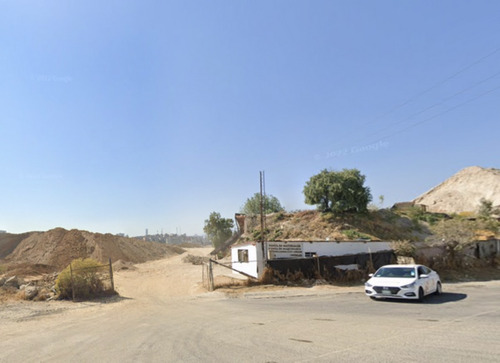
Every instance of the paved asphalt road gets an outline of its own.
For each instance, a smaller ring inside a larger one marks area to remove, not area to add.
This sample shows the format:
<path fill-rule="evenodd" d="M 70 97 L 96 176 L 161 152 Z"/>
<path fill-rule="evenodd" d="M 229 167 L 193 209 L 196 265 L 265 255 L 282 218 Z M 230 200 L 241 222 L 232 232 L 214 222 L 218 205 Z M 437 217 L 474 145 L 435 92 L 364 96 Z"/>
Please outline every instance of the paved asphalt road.
<path fill-rule="evenodd" d="M 165 301 L 123 301 L 89 313 L 84 311 L 67 311 L 54 319 L 48 316 L 22 322 L 12 322 L 0 328 L 0 362 L 56 362 L 304 362 L 500 362 L 500 281 L 459 284 L 444 284 L 445 293 L 438 297 L 428 297 L 424 303 L 393 301 L 371 301 L 361 292 L 312 294 L 305 289 L 304 294 L 279 292 L 250 294 L 240 298 L 228 298 L 215 294 Z"/>

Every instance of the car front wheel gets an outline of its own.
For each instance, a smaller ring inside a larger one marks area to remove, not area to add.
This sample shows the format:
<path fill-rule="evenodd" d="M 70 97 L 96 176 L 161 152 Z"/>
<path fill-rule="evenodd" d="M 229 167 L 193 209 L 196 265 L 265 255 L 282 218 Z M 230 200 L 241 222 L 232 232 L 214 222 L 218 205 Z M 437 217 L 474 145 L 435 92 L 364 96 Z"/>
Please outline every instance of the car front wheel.
<path fill-rule="evenodd" d="M 442 293 L 442 287 L 441 282 L 438 281 L 436 285 L 436 289 L 434 294 L 437 295 L 441 295 Z"/>
<path fill-rule="evenodd" d="M 424 292 L 422 288 L 419 288 L 418 295 L 418 302 L 421 302 L 419 303 L 423 302 L 424 298 Z"/>

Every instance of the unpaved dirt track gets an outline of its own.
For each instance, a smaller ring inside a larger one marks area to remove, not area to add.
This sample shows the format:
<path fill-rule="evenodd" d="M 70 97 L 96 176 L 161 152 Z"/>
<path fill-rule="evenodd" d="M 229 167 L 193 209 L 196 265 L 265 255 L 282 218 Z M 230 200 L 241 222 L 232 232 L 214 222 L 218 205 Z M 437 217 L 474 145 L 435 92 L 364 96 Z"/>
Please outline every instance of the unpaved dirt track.
<path fill-rule="evenodd" d="M 499 281 L 444 285 L 447 293 L 440 297 L 431 297 L 423 304 L 404 302 L 374 302 L 365 297 L 359 288 L 339 289 L 332 288 L 290 289 L 269 292 L 258 289 L 236 297 L 229 297 L 220 292 L 208 293 L 200 289 L 201 267 L 182 263 L 180 255 L 169 259 L 138 265 L 136 271 L 122 271 L 116 274 L 116 284 L 122 298 L 112 303 L 51 303 L 58 311 L 48 309 L 40 315 L 34 314 L 9 318 L 4 312 L 0 312 L 0 362 L 7 362 L 245 362 L 355 362 L 438 361 L 497 362 L 500 355 L 500 285 Z"/>

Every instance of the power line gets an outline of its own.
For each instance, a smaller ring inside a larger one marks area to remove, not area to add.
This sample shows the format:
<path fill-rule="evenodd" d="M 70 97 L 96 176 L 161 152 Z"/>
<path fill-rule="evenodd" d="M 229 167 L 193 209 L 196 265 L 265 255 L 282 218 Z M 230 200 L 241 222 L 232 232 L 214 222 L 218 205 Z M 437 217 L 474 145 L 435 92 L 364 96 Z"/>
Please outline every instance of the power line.
<path fill-rule="evenodd" d="M 450 112 L 456 109 L 474 101 L 496 91 L 500 89 L 500 86 L 498 86 L 470 99 L 452 107 L 440 113 L 418 122 L 412 124 L 405 128 L 383 137 L 374 142 L 381 141 L 401 133 L 422 124 L 432 120 L 442 115 Z"/>
<path fill-rule="evenodd" d="M 472 85 L 461 90 L 446 98 L 411 115 L 403 119 L 393 123 L 366 136 L 362 139 L 358 140 L 359 141 L 366 139 L 369 137 L 374 136 L 388 130 L 393 127 L 411 119 L 424 113 L 438 106 L 442 105 L 446 102 L 474 88 L 494 78 L 500 74 L 500 70 L 492 75 L 489 76 L 477 82 Z"/>
<path fill-rule="evenodd" d="M 396 106 L 389 111 L 375 119 L 374 122 L 379 120 L 383 118 L 397 110 L 405 106 L 415 100 L 431 91 L 436 88 L 455 78 L 459 75 L 470 69 L 492 56 L 499 52 L 500 52 L 500 47 L 482 57 L 467 65 L 461 69 L 451 75 L 436 83 L 430 87 L 413 96 L 409 99 L 402 103 Z"/>
<path fill-rule="evenodd" d="M 499 47 L 489 53 L 481 57 L 445 78 L 437 82 L 430 87 L 416 94 L 406 101 L 396 106 L 384 114 L 371 121 L 364 124 L 364 126 L 375 122 L 383 118 L 397 110 L 402 108 L 417 99 L 453 79 L 487 59 L 500 52 L 500 47 Z M 358 143 L 370 137 L 381 133 L 412 118 L 420 115 L 452 99 L 465 92 L 482 84 L 499 75 L 500 71 L 499 71 L 477 82 L 472 85 L 461 90 L 446 98 L 439 102 L 425 108 L 403 119 L 371 133 L 356 141 L 352 144 Z M 499 88 L 495 88 L 483 93 L 478 96 L 457 105 L 445 111 L 413 124 L 403 129 L 391 134 L 378 139 L 375 143 L 383 140 L 426 122 L 427 122 L 437 117 L 452 111 L 458 108 L 490 93 Z"/>

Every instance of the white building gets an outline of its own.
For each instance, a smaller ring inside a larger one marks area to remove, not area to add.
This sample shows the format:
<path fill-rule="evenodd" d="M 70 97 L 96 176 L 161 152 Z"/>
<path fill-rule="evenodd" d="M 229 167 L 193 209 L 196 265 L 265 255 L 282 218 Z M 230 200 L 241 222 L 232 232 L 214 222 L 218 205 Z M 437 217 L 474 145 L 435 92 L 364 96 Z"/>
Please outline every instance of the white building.
<path fill-rule="evenodd" d="M 234 245 L 231 249 L 231 254 L 232 268 L 236 270 L 257 278 L 261 277 L 265 267 L 265 255 L 267 259 L 283 259 L 304 258 L 320 256 L 336 256 L 349 255 L 363 253 L 372 253 L 391 250 L 390 242 L 353 241 L 347 242 L 337 242 L 321 241 L 315 242 L 297 241 L 288 241 L 286 242 L 266 242 L 262 243 L 254 242 L 243 244 Z"/>

